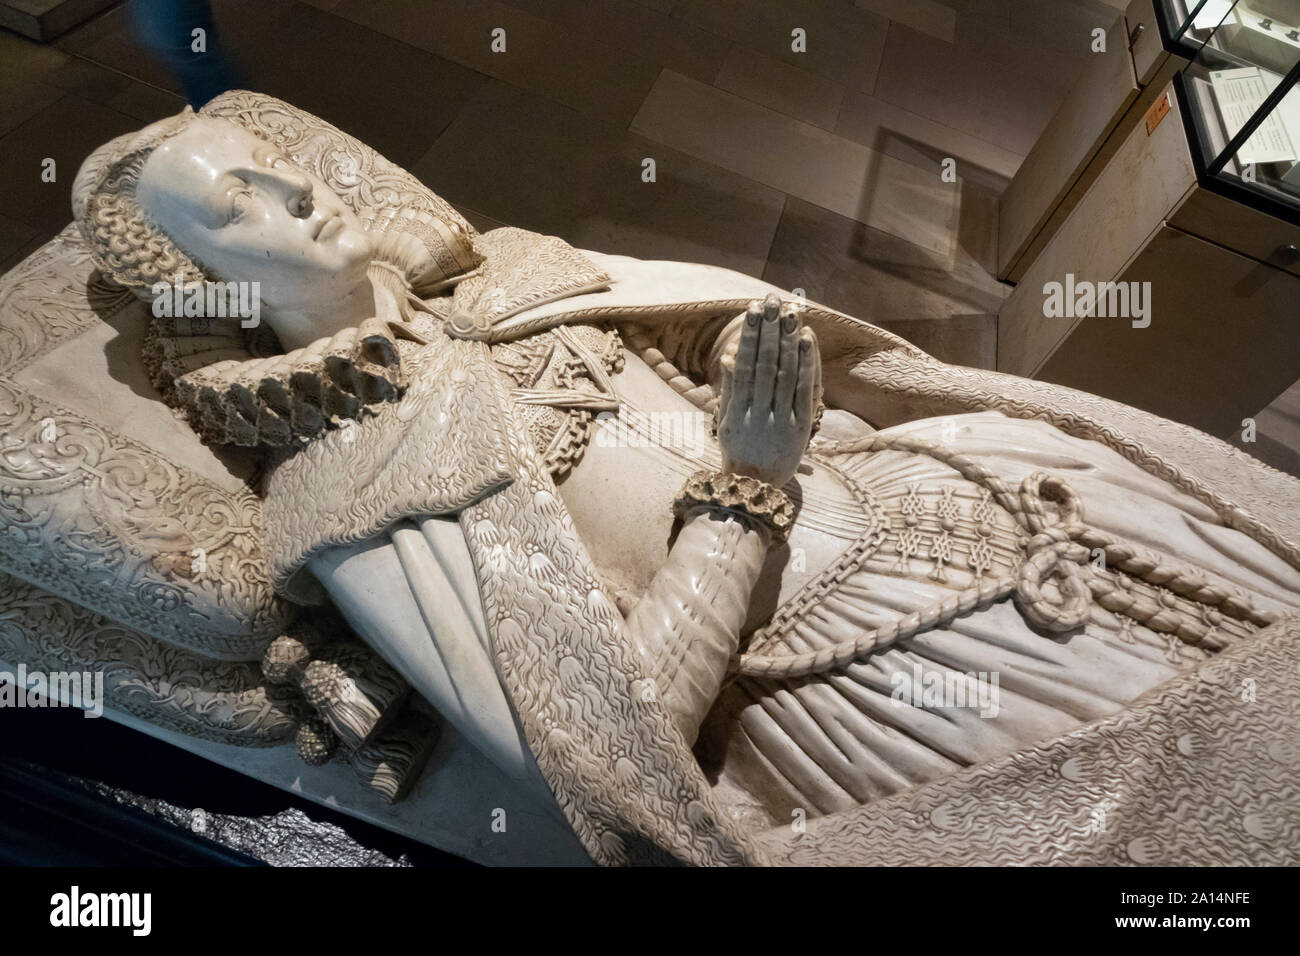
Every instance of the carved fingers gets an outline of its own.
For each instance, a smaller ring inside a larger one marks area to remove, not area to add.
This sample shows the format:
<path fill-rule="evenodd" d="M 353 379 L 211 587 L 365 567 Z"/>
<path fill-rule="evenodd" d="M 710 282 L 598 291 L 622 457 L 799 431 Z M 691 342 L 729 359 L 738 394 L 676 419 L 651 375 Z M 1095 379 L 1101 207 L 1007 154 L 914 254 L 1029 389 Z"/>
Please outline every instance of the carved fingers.
<path fill-rule="evenodd" d="M 771 409 L 784 343 L 788 337 L 783 334 L 782 327 L 784 319 L 782 307 L 778 296 L 768 295 L 760 307 L 756 302 L 751 304 L 742 338 L 751 331 L 749 316 L 758 305 L 760 318 L 753 328 L 757 343 L 751 404 L 752 409 Z"/>
<path fill-rule="evenodd" d="M 738 341 L 722 357 L 722 391 L 718 408 L 718 435 L 729 470 L 781 485 L 793 475 L 811 434 L 820 388 L 820 362 L 815 336 L 801 324 L 796 307 L 773 294 L 749 305 Z"/>
<path fill-rule="evenodd" d="M 805 327 L 799 330 L 797 342 L 797 380 L 792 401 L 793 412 L 800 427 L 805 427 L 811 432 L 822 393 L 822 373 L 819 349 L 815 335 L 812 330 Z"/>

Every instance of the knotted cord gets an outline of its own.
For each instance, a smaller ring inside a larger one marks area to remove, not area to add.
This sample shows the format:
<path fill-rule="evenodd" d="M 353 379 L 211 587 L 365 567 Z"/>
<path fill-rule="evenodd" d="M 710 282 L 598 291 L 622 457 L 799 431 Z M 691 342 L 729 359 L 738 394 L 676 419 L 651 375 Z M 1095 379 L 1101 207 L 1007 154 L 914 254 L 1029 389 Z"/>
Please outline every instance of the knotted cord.
<path fill-rule="evenodd" d="M 849 640 L 807 653 L 778 656 L 759 653 L 740 654 L 733 665 L 734 675 L 770 679 L 787 679 L 825 673 L 938 625 L 1011 596 L 1029 622 L 1050 632 L 1066 632 L 1086 623 L 1093 598 L 1107 610 L 1130 617 L 1154 631 L 1172 634 L 1190 645 L 1199 643 L 1228 618 L 1259 627 L 1273 623 L 1275 616 L 1255 608 L 1247 599 L 1209 581 L 1200 571 L 1174 564 L 1084 524 L 1080 499 L 1063 479 L 1040 472 L 1028 476 L 1015 493 L 997 476 L 971 458 L 931 442 L 907 436 L 877 435 L 849 442 L 824 443 L 818 450 L 831 455 L 895 450 L 928 456 L 957 471 L 964 479 L 988 490 L 997 504 L 1013 517 L 1023 533 L 1024 559 L 1011 575 L 979 580 L 974 586 L 945 596 L 931 606 Z M 1102 550 L 1107 566 L 1161 589 L 1159 601 L 1134 592 L 1126 577 L 1097 574 L 1088 561 L 1095 548 Z M 1205 606 L 1199 620 L 1177 604 L 1177 594 Z M 1049 580 L 1055 582 L 1056 594 L 1043 588 Z M 1046 505 L 1055 504 L 1055 516 Z"/>

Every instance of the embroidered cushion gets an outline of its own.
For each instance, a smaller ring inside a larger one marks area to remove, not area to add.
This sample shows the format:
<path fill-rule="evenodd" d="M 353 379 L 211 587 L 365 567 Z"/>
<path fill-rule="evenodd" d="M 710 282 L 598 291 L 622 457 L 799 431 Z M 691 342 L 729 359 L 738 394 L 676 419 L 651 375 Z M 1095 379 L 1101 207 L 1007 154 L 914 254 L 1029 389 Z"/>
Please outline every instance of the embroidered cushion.
<path fill-rule="evenodd" d="M 94 268 L 86 242 L 73 225 L 0 279 L 0 569 L 122 624 L 177 646 L 223 660 L 256 660 L 288 620 L 290 607 L 274 595 L 262 549 L 262 510 L 252 486 L 257 474 L 256 461 L 248 454 L 208 448 L 159 397 L 139 356 L 150 318 L 148 307 L 129 291 L 107 284 Z"/>

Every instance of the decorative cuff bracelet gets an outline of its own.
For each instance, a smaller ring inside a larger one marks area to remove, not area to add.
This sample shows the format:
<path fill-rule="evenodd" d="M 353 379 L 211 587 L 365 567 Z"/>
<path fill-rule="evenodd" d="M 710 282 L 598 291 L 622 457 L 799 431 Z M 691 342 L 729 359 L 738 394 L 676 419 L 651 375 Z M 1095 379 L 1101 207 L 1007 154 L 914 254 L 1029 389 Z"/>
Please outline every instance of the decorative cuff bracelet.
<path fill-rule="evenodd" d="M 794 506 L 789 496 L 775 486 L 755 478 L 723 472 L 698 471 L 690 476 L 673 504 L 674 515 L 683 520 L 692 508 L 701 506 L 721 508 L 743 515 L 769 530 L 775 543 L 781 543 L 786 539 L 793 524 Z"/>

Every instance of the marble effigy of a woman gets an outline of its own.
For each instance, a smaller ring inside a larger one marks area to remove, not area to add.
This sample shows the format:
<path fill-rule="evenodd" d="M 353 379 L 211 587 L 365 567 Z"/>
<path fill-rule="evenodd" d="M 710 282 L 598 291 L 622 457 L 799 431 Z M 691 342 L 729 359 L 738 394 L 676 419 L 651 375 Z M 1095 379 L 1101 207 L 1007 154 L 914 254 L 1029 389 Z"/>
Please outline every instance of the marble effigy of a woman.
<path fill-rule="evenodd" d="M 597 862 L 1036 862 L 1163 858 L 1180 862 L 1291 859 L 1297 850 L 1296 747 L 1272 740 L 1244 807 L 1232 754 L 1296 716 L 1300 556 L 1294 482 L 1193 430 L 1066 389 L 942 364 L 868 324 L 720 268 L 601 255 L 514 228 L 478 234 L 447 205 L 406 177 L 401 191 L 365 182 L 344 153 L 312 152 L 274 123 L 248 121 L 268 99 L 238 92 L 109 144 L 86 161 L 75 188 L 76 217 L 103 275 L 153 302 L 181 285 L 258 284 L 260 327 L 157 307 L 142 355 L 161 394 L 209 443 L 256 448 L 266 469 L 259 489 L 270 578 L 279 594 L 298 604 L 328 604 L 431 708 L 517 783 L 553 795 L 588 854 Z M 340 135 L 316 119 L 279 103 L 278 116 Z M 1242 679 L 1270 684 L 1243 704 Z M 1169 800 L 1198 809 L 1169 820 Z"/>

